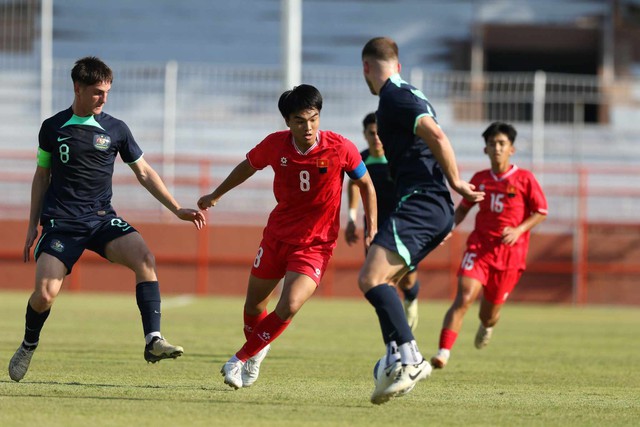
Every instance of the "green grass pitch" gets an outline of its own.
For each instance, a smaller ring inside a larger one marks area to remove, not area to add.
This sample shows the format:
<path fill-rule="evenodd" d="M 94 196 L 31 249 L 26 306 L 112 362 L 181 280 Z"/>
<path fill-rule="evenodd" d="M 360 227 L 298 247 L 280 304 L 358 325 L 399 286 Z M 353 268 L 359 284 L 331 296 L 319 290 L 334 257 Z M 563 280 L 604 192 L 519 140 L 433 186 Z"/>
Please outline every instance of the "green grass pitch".
<path fill-rule="evenodd" d="M 235 391 L 224 384 L 218 370 L 242 343 L 242 298 L 191 298 L 164 295 L 163 332 L 170 342 L 184 346 L 185 356 L 153 365 L 144 362 L 141 325 L 133 291 L 128 295 L 62 293 L 53 308 L 27 376 L 18 384 L 9 379 L 6 367 L 22 336 L 27 293 L 0 292 L 0 426 L 8 426 L 316 426 L 358 426 L 501 425 L 575 426 L 636 425 L 640 422 L 640 312 L 639 308 L 546 306 L 507 303 L 490 345 L 480 352 L 473 347 L 473 336 L 477 327 L 477 306 L 470 309 L 446 370 L 436 371 L 409 394 L 378 407 L 370 404 L 373 365 L 384 351 L 374 310 L 364 299 L 340 300 L 312 298 L 272 347 L 254 387 Z M 416 336 L 423 355 L 430 357 L 436 349 L 441 320 L 448 304 L 420 302 L 420 322 Z"/>

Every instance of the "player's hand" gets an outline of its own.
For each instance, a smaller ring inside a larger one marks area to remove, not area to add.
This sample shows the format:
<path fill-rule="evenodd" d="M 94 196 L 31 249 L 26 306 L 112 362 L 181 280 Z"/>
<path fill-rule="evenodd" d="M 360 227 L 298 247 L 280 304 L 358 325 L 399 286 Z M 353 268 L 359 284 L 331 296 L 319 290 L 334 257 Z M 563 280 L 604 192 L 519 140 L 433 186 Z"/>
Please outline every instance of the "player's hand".
<path fill-rule="evenodd" d="M 201 197 L 200 198 L 197 203 L 198 207 L 202 210 L 207 210 L 211 207 L 216 205 L 213 198 L 211 194 L 208 194 Z"/>
<path fill-rule="evenodd" d="M 519 227 L 508 227 L 508 226 L 503 229 L 502 234 L 502 242 L 507 245 L 512 246 L 516 243 L 523 232 Z"/>
<path fill-rule="evenodd" d="M 194 224 L 198 230 L 202 229 L 206 224 L 206 219 L 203 212 L 197 210 L 181 208 L 176 212 L 176 216 L 182 220 L 186 221 L 190 221 L 194 223 Z"/>
<path fill-rule="evenodd" d="M 365 248 L 368 250 L 373 241 L 375 236 L 377 233 L 377 229 L 373 229 L 375 230 L 367 230 L 367 234 L 364 236 L 364 240 Z"/>
<path fill-rule="evenodd" d="M 484 198 L 485 193 L 482 191 L 475 191 L 475 187 L 473 184 L 460 180 L 453 188 L 454 190 L 468 201 L 475 203 L 482 201 Z"/>
<path fill-rule="evenodd" d="M 34 243 L 38 235 L 38 231 L 37 227 L 31 227 L 28 229 L 24 247 L 23 252 L 23 261 L 26 262 L 30 261 L 30 250 Z"/>
<path fill-rule="evenodd" d="M 356 226 L 354 222 L 352 221 L 348 221 L 345 231 L 345 239 L 348 245 L 351 246 L 357 242 L 358 242 L 359 238 L 359 237 L 356 231 Z"/>

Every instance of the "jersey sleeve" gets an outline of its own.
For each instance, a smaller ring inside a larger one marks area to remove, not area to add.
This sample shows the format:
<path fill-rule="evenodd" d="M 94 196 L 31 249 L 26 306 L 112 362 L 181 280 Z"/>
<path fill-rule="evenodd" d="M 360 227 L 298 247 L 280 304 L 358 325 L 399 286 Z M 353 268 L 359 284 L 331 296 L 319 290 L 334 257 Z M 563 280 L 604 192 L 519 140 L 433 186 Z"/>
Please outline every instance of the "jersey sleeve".
<path fill-rule="evenodd" d="M 343 141 L 345 152 L 344 169 L 350 178 L 356 180 L 361 178 L 365 175 L 366 171 L 366 167 L 363 160 L 363 156 L 361 154 L 358 150 L 354 143 L 347 139 L 348 138 L 341 137 Z"/>
<path fill-rule="evenodd" d="M 52 149 L 50 140 L 48 135 L 52 134 L 45 129 L 46 123 L 45 121 L 41 127 L 39 132 L 38 139 L 39 144 L 38 148 L 37 157 L 37 165 L 41 167 L 47 168 L 51 168 L 51 161 Z"/>
<path fill-rule="evenodd" d="M 128 126 L 123 122 L 121 122 L 121 132 L 118 150 L 122 159 L 125 163 L 130 164 L 134 163 L 139 160 L 143 156 L 143 152 L 135 140 Z"/>
<path fill-rule="evenodd" d="M 528 202 L 529 208 L 532 213 L 539 213 L 547 216 L 548 211 L 548 207 L 546 198 L 544 193 L 539 183 L 533 174 L 529 172 L 528 179 Z"/>
<path fill-rule="evenodd" d="M 270 165 L 272 156 L 274 151 L 272 142 L 273 140 L 273 134 L 270 134 L 257 145 L 247 153 L 246 157 L 252 167 L 257 170 L 261 170 Z"/>

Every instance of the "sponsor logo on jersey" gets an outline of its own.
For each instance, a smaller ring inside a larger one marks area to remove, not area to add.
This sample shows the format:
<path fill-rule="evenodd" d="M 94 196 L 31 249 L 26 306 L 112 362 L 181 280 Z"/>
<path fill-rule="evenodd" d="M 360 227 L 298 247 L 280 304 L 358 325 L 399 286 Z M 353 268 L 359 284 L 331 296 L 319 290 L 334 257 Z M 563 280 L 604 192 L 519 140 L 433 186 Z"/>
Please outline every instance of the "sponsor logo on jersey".
<path fill-rule="evenodd" d="M 61 142 L 71 138 L 70 136 L 68 137 L 59 137 L 57 138 L 57 142 Z"/>
<path fill-rule="evenodd" d="M 281 157 L 280 161 L 281 166 L 287 166 L 287 161 L 288 161 L 286 157 Z"/>
<path fill-rule="evenodd" d="M 50 247 L 55 251 L 61 253 L 64 251 L 64 244 L 60 241 L 56 239 L 51 242 Z"/>
<path fill-rule="evenodd" d="M 484 184 L 480 184 L 479 187 L 479 191 L 483 191 L 485 190 L 485 186 Z"/>
<path fill-rule="evenodd" d="M 316 277 L 320 277 L 321 271 L 319 268 L 315 268 L 315 272 L 314 272 Z"/>
<path fill-rule="evenodd" d="M 512 198 L 516 196 L 517 192 L 516 186 L 510 185 L 507 187 L 507 196 L 510 198 Z"/>
<path fill-rule="evenodd" d="M 93 144 L 95 148 L 101 151 L 106 151 L 109 147 L 111 143 L 111 139 L 108 135 L 100 134 L 94 134 L 93 140 Z"/>
<path fill-rule="evenodd" d="M 319 173 L 323 174 L 327 172 L 327 169 L 329 164 L 329 160 L 327 159 L 317 159 L 316 163 L 319 170 Z"/>

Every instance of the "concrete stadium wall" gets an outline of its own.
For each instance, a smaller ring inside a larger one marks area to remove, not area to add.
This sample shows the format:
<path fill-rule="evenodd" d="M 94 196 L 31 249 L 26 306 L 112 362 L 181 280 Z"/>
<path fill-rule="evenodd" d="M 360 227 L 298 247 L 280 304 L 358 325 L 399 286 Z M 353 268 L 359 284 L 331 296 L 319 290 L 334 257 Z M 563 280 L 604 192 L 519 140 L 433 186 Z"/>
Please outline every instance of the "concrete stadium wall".
<path fill-rule="evenodd" d="M 247 279 L 262 233 L 262 227 L 210 225 L 202 236 L 189 223 L 147 224 L 134 224 L 156 256 L 158 272 L 163 294 L 176 294 L 244 295 Z M 574 293 L 572 261 L 573 245 L 571 235 L 533 234 L 527 270 L 509 300 L 546 303 L 570 303 L 574 301 Z M 450 300 L 455 293 L 456 282 L 455 271 L 462 255 L 466 236 L 457 234 L 419 265 L 419 278 L 422 284 L 420 299 Z M 113 265 L 88 250 L 65 281 L 64 287 L 70 291 L 103 292 L 134 292 L 133 274 L 123 266 Z M 22 251 L 25 235 L 26 221 L 0 221 L 0 290 L 32 290 L 36 264 L 22 262 Z M 341 236 L 332 261 L 318 291 L 318 295 L 328 297 L 361 297 L 357 284 L 357 274 L 363 260 L 363 249 L 361 244 L 351 247 L 346 245 Z M 638 289 L 638 274 L 632 271 L 626 274 L 602 269 L 588 274 L 583 302 L 597 304 L 640 304 L 640 293 Z M 615 256 L 619 266 L 621 256 L 631 262 L 640 254 L 640 236 L 626 237 L 603 243 L 602 236 L 595 235 L 587 240 L 598 239 L 597 251 L 589 257 L 598 256 L 605 261 Z M 203 245 L 203 238 L 209 259 L 198 259 L 198 245 Z M 600 235 L 615 235 L 606 229 Z"/>

